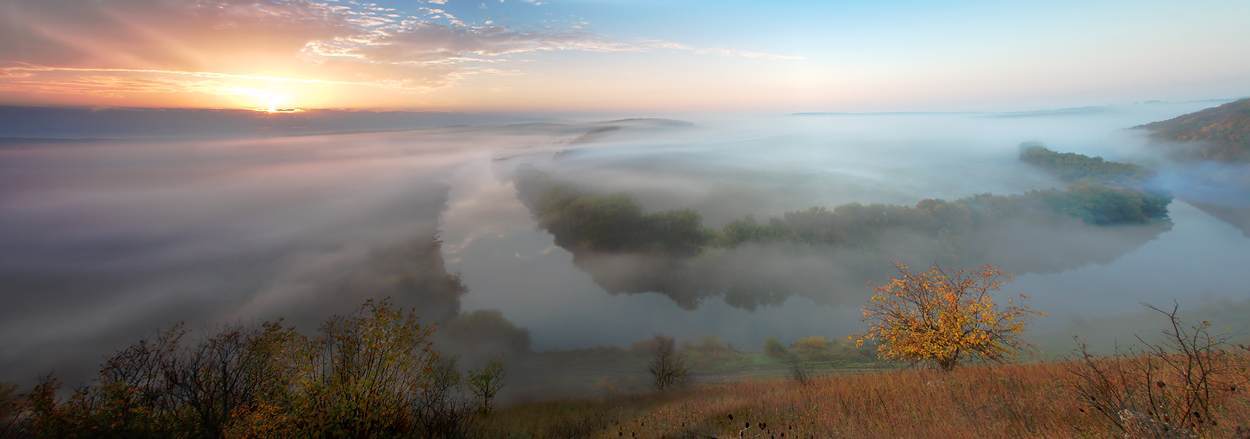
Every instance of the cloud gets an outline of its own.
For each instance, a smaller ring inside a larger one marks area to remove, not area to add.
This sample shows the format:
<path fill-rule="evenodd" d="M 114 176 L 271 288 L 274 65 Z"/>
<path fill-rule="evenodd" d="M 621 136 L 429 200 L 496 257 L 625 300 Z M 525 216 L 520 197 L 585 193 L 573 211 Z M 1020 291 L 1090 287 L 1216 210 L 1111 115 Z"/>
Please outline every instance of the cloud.
<path fill-rule="evenodd" d="M 801 56 L 793 56 L 772 54 L 768 53 L 743 51 L 743 50 L 715 47 L 717 48 L 688 49 L 700 54 L 711 54 L 728 57 L 737 56 L 752 58 L 760 58 L 771 59 L 790 60 L 805 59 Z"/>
<path fill-rule="evenodd" d="M 283 2 L 227 0 L 186 1 L 118 0 L 83 2 L 68 0 L 13 0 L 0 14 L 8 35 L 0 41 L 0 60 L 6 64 L 22 63 L 56 67 L 158 69 L 200 71 L 220 68 L 219 60 L 297 53 L 308 41 L 347 36 L 359 32 L 344 8 L 305 0 Z"/>
<path fill-rule="evenodd" d="M 322 66 L 323 77 L 355 78 L 354 82 L 329 79 L 311 79 L 164 70 L 98 69 L 83 68 L 17 67 L 0 68 L 0 92 L 7 92 L 71 94 L 109 98 L 123 98 L 138 93 L 202 93 L 220 96 L 245 96 L 260 98 L 272 95 L 271 85 L 286 83 L 321 85 L 354 85 L 394 89 L 415 90 L 442 87 L 459 76 L 449 68 L 398 66 L 372 66 L 370 73 L 362 72 L 352 66 L 346 66 L 333 61 Z M 491 69 L 483 69 L 487 73 L 492 73 Z"/>
<path fill-rule="evenodd" d="M 503 26 L 454 27 L 422 21 L 394 31 L 382 31 L 368 38 L 340 39 L 310 43 L 302 53 L 310 59 L 350 59 L 376 63 L 425 63 L 469 59 L 543 50 L 630 51 L 643 50 L 641 46 L 617 42 L 587 32 L 571 30 L 543 31 L 516 30 Z"/>
<path fill-rule="evenodd" d="M 419 18 L 370 3 L 291 0 L 103 0 L 86 2 L 71 0 L 8 0 L 0 12 L 0 92 L 72 94 L 124 99 L 134 93 L 179 93 L 252 96 L 265 93 L 266 85 L 255 81 L 305 81 L 401 89 L 416 92 L 452 87 L 468 75 L 518 74 L 512 69 L 482 69 L 479 63 L 505 61 L 510 54 L 543 51 L 588 51 L 593 52 L 675 50 L 726 56 L 785 59 L 792 57 L 719 48 L 697 49 L 677 43 L 655 40 L 623 41 L 582 29 L 582 25 L 565 27 L 515 28 L 491 24 L 477 25 L 465 22 L 436 7 L 418 7 Z M 428 1 L 431 6 L 443 5 L 446 1 Z"/>

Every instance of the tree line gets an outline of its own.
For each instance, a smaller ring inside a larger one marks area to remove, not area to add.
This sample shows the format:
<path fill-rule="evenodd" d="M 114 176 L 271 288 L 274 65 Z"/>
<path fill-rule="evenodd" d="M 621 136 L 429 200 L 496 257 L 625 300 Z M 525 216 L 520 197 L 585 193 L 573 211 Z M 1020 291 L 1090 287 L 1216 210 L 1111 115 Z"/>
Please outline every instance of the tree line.
<path fill-rule="evenodd" d="M 753 242 L 782 242 L 794 244 L 869 247 L 887 230 L 904 229 L 935 238 L 946 246 L 946 251 L 957 258 L 961 241 L 975 230 L 1012 217 L 1051 223 L 1068 216 L 1098 226 L 1138 224 L 1167 219 L 1171 196 L 1143 188 L 1153 172 L 1136 165 L 1112 162 L 1073 153 L 1056 153 L 1038 145 L 1023 149 L 1019 160 L 1043 168 L 1069 184 L 1065 189 L 1036 190 L 1014 195 L 980 194 L 951 201 L 925 198 L 914 206 L 850 203 L 831 208 L 818 207 L 788 212 L 761 222 L 751 215 L 725 224 L 719 231 L 703 226 L 701 216 L 691 208 L 644 213 L 640 205 L 626 193 L 605 194 L 584 192 L 554 182 L 549 175 L 531 168 L 518 170 L 518 191 L 537 195 L 524 198 L 542 227 L 554 235 L 556 244 L 565 249 L 615 253 L 646 253 L 678 258 L 691 258 L 710 248 L 730 248 Z"/>

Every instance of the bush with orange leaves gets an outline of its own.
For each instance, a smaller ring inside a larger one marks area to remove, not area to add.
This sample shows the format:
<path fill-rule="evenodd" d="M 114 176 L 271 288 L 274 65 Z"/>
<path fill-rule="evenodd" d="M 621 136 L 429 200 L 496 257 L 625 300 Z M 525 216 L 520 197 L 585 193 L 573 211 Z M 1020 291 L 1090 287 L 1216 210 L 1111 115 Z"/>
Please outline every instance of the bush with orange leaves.
<path fill-rule="evenodd" d="M 1022 304 L 1029 299 L 1021 294 L 1019 303 L 1009 296 L 1005 307 L 996 304 L 992 292 L 999 291 L 1004 281 L 1013 279 L 1001 271 L 988 265 L 972 271 L 945 269 L 935 266 L 924 272 L 913 272 L 905 265 L 894 263 L 901 276 L 883 285 L 868 284 L 875 292 L 863 311 L 863 320 L 870 325 L 869 332 L 857 339 L 857 346 L 869 341 L 877 343 L 879 358 L 888 361 L 909 361 L 914 364 L 924 362 L 945 371 L 953 370 L 964 358 L 977 358 L 985 361 L 1002 362 L 1023 352 L 1035 354 L 1033 346 L 1019 337 L 1034 316 L 1045 315 Z"/>

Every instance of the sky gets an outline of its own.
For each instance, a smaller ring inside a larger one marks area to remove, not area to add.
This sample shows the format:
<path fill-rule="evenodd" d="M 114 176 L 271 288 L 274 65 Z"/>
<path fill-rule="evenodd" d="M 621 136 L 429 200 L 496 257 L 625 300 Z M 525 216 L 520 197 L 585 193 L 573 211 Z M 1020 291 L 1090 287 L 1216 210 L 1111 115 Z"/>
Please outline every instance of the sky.
<path fill-rule="evenodd" d="M 618 113 L 745 112 L 752 113 L 982 110 L 1003 111 L 1159 100 L 1176 101 L 1234 98 L 1250 95 L 1250 2 L 1237 0 L 1151 1 L 949 1 L 797 1 L 793 2 L 606 0 L 397 0 L 369 2 L 346 0 L 0 0 L 0 105 L 174 108 L 312 108 L 474 112 L 609 112 Z"/>

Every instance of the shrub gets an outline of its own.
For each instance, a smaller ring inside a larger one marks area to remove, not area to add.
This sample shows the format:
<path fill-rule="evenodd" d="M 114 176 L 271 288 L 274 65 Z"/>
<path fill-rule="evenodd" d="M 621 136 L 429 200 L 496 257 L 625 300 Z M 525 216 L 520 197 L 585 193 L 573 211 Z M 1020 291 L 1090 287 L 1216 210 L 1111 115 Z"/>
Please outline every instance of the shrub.
<path fill-rule="evenodd" d="M 828 350 L 829 340 L 823 336 L 811 336 L 798 339 L 795 343 L 794 348 L 801 351 L 811 351 L 815 352 Z"/>
<path fill-rule="evenodd" d="M 722 339 L 711 334 L 702 334 L 700 337 L 700 341 L 696 348 L 705 351 L 720 351 L 728 349 L 726 342 Z"/>
<path fill-rule="evenodd" d="M 1226 335 L 1214 335 L 1209 332 L 1210 323 L 1205 321 L 1195 325 L 1186 324 L 1177 317 L 1178 306 L 1174 304 L 1170 312 L 1146 305 L 1169 318 L 1171 328 L 1164 331 L 1164 342 L 1149 344 L 1139 337 L 1140 347 L 1119 348 L 1109 359 L 1088 353 L 1088 346 L 1078 340 L 1077 357 L 1069 365 L 1069 387 L 1095 412 L 1099 413 L 1105 421 L 1122 430 L 1128 427 L 1121 421 L 1120 412 L 1126 409 L 1140 413 L 1170 426 L 1187 429 L 1209 438 L 1218 424 L 1215 407 L 1221 402 L 1234 398 L 1239 388 L 1247 386 L 1245 357 L 1237 355 L 1225 348 L 1232 348 Z M 1238 345 L 1238 349 L 1247 354 L 1246 347 Z"/>
<path fill-rule="evenodd" d="M 774 358 L 783 358 L 787 356 L 788 351 L 784 345 L 775 336 L 771 336 L 765 340 L 764 349 L 764 353 L 768 356 Z"/>

